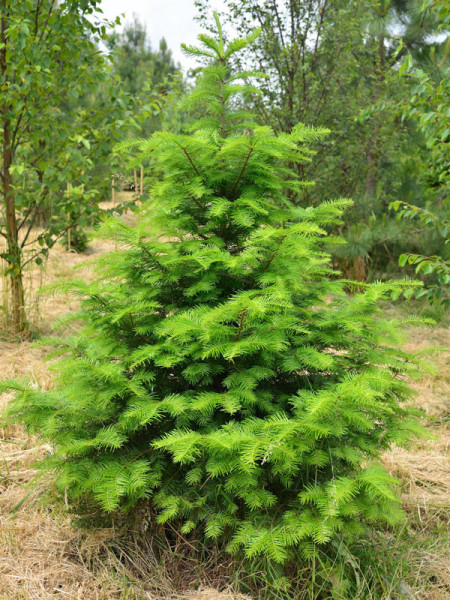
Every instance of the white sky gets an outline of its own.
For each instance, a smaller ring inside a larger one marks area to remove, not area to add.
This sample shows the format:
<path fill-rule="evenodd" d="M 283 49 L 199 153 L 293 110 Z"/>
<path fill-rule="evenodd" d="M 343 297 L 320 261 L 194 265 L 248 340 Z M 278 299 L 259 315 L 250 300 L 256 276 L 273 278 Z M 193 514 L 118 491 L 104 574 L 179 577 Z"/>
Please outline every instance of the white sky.
<path fill-rule="evenodd" d="M 123 13 L 126 17 L 121 19 L 122 23 L 126 21 L 131 21 L 134 13 L 146 24 L 147 32 L 153 47 L 157 47 L 160 39 L 164 36 L 173 54 L 175 60 L 180 62 L 184 67 L 193 66 L 193 62 L 182 54 L 180 47 L 181 42 L 190 44 L 194 43 L 200 30 L 194 19 L 196 12 L 193 0 L 102 0 L 101 8 L 105 17 L 110 20 Z M 224 6 L 221 0 L 213 0 L 212 5 L 214 9 L 220 9 Z"/>

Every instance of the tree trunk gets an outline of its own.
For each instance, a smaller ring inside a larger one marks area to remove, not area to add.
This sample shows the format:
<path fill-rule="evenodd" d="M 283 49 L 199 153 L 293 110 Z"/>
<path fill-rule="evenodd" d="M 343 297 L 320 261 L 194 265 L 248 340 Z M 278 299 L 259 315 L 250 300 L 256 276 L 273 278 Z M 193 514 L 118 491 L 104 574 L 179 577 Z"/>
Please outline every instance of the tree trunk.
<path fill-rule="evenodd" d="M 27 328 L 26 324 L 24 302 L 24 293 L 21 254 L 21 249 L 19 244 L 14 192 L 11 175 L 12 157 L 12 147 L 10 117 L 10 108 L 5 101 L 1 106 L 3 132 L 2 149 L 3 158 L 2 173 L 3 194 L 6 222 L 6 235 L 7 245 L 6 260 L 8 264 L 8 274 L 10 278 L 11 290 L 11 301 L 10 324 L 14 333 L 20 334 L 25 332 Z M 6 4 L 3 4 L 4 11 L 1 21 L 1 37 L 2 47 L 0 51 L 0 70 L 6 83 L 7 60 L 6 55 L 6 24 L 5 20 Z"/>
<path fill-rule="evenodd" d="M 382 124 L 381 120 L 383 116 L 377 115 L 374 118 L 374 126 L 372 131 L 371 138 L 367 152 L 367 160 L 365 184 L 365 193 L 367 197 L 373 198 L 376 192 L 377 178 L 379 165 L 380 151 L 380 132 Z M 378 56 L 379 60 L 378 69 L 378 82 L 373 101 L 375 105 L 381 94 L 381 89 L 384 84 L 385 76 L 385 56 L 384 37 L 382 34 L 378 40 Z"/>
<path fill-rule="evenodd" d="M 376 191 L 377 180 L 378 164 L 378 128 L 376 128 L 369 148 L 367 154 L 366 176 L 365 181 L 365 194 L 367 197 L 372 199 L 375 195 Z"/>
<path fill-rule="evenodd" d="M 22 333 L 26 330 L 26 326 L 24 302 L 24 292 L 22 271 L 21 250 L 19 244 L 17 223 L 14 198 L 14 193 L 11 183 L 11 175 L 10 171 L 11 163 L 11 156 L 9 136 L 9 122 L 4 118 L 3 125 L 3 190 L 6 218 L 7 250 L 8 273 L 10 277 L 11 291 L 11 325 L 14 333 Z"/>
<path fill-rule="evenodd" d="M 12 190 L 8 190 L 6 185 L 4 186 L 5 198 L 7 241 L 7 251 L 8 273 L 10 277 L 11 293 L 11 303 L 10 322 L 13 332 L 19 334 L 25 332 L 27 328 L 26 323 L 24 295 L 23 278 L 21 259 L 21 252 L 18 241 L 17 221 L 15 212 L 14 199 Z M 6 176 L 4 181 L 9 182 Z M 7 175 L 6 170 L 3 175 Z"/>

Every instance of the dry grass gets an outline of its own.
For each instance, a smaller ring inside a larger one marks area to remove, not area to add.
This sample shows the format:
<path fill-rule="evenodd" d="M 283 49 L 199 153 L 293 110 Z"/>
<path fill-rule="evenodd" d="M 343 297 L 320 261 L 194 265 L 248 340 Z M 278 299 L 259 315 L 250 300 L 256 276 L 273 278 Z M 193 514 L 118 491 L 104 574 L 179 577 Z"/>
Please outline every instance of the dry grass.
<path fill-rule="evenodd" d="M 175 581 L 148 552 L 146 556 L 130 543 L 130 535 L 112 528 L 86 531 L 72 526 L 69 517 L 61 512 L 51 499 L 42 500 L 46 492 L 46 482 L 39 479 L 34 463 L 52 449 L 26 434 L 22 427 L 9 426 L 0 430 L 0 600 L 42 600 L 60 598 L 91 600 L 143 600 L 181 598 L 188 600 L 238 600 L 230 593 L 220 592 L 208 586 L 209 581 L 198 578 L 199 590 L 181 593 L 183 581 Z M 78 306 L 77 300 L 61 296 L 35 294 L 38 289 L 58 281 L 75 277 L 90 278 L 89 262 L 99 254 L 114 248 L 114 244 L 93 239 L 87 253 L 82 255 L 67 251 L 60 245 L 55 246 L 45 267 L 34 266 L 26 270 L 25 281 L 28 314 L 31 318 L 31 325 L 40 336 L 50 333 L 52 323 Z M 5 330 L 0 330 L 0 372 L 2 378 L 24 377 L 35 385 L 47 390 L 52 384 L 52 378 L 45 357 L 45 349 L 35 348 L 29 340 L 12 340 Z M 8 394 L 0 394 L 0 411 L 10 399 Z M 0 298 L 5 298 L 8 290 L 0 288 Z M 192 579 L 186 572 L 186 583 Z M 0 278 L 0 285 L 5 285 L 4 278 Z M 85 263 L 81 269 L 74 269 Z"/>
<path fill-rule="evenodd" d="M 75 277 L 89 277 L 89 269 L 74 270 L 99 254 L 115 248 L 115 243 L 106 240 L 92 239 L 86 253 L 78 254 L 74 251 L 67 252 L 62 243 L 56 243 L 49 253 L 49 258 L 40 268 L 35 264 L 30 264 L 24 268 L 23 278 L 27 319 L 32 331 L 46 334 L 54 321 L 68 312 L 75 310 L 77 305 L 74 299 L 55 297 L 49 295 L 43 296 L 39 294 L 39 290 L 43 287 L 62 280 L 68 280 Z M 7 265 L 5 261 L 0 258 L 0 340 L 11 339 L 5 323 L 7 314 L 9 310 L 9 280 L 2 275 Z M 133 198 L 133 192 L 118 192 L 117 197 L 117 203 L 128 202 Z M 35 243 L 28 246 L 25 256 L 25 260 L 34 253 L 38 245 Z M 134 216 L 131 212 L 122 216 L 123 221 L 131 225 L 134 221 Z M 29 239 L 35 239 L 43 231 L 40 229 L 33 229 Z M 113 209 L 113 202 L 102 202 L 101 207 L 106 210 Z M 0 253 L 6 249 L 5 240 L 0 237 Z M 20 239 L 25 235 L 21 230 Z"/>
<path fill-rule="evenodd" d="M 420 351 L 432 346 L 441 348 L 434 353 L 435 371 L 412 383 L 411 387 L 415 390 L 414 405 L 425 411 L 430 418 L 429 427 L 436 439 L 421 442 L 409 450 L 394 448 L 384 456 L 384 461 L 389 470 L 402 481 L 403 488 L 402 501 L 410 517 L 406 526 L 406 543 L 411 545 L 407 551 L 416 600 L 445 600 L 450 598 L 450 546 L 449 542 L 450 522 L 450 460 L 449 456 L 450 436 L 449 404 L 450 396 L 450 352 L 445 348 L 449 338 L 449 329 L 444 327 L 435 327 L 427 330 L 419 329 L 411 330 L 408 343 L 405 348 L 410 351 Z"/>
<path fill-rule="evenodd" d="M 60 598 L 91 600 L 143 600 L 179 598 L 190 600 L 237 600 L 230 592 L 219 592 L 208 587 L 180 596 L 184 576 L 187 588 L 193 576 L 186 569 L 175 582 L 170 566 L 164 570 L 148 549 L 145 553 L 136 548 L 124 533 L 113 528 L 84 531 L 71 526 L 70 519 L 48 500 L 42 503 L 46 483 L 35 479 L 34 461 L 49 451 L 49 447 L 26 435 L 22 428 L 10 426 L 0 431 L 0 598 L 7 600 L 42 600 Z M 448 533 L 450 498 L 448 403 L 450 392 L 448 353 L 440 349 L 436 355 L 437 371 L 412 384 L 417 393 L 414 402 L 432 417 L 431 428 L 438 439 L 418 445 L 409 451 L 395 449 L 385 455 L 384 460 L 389 469 L 402 480 L 404 504 L 409 514 L 406 530 L 408 560 L 412 569 L 409 582 L 415 600 L 444 600 L 450 597 L 450 559 L 445 538 Z M 25 377 L 45 389 L 51 386 L 51 375 L 44 360 L 44 351 L 25 341 L 19 343 L 4 339 L 0 344 L 0 371 L 2 377 Z M 73 267 L 110 248 L 109 243 L 96 241 L 90 245 L 90 254 L 83 256 L 67 252 L 60 246 L 55 248 L 45 268 L 34 267 L 27 272 L 28 287 L 34 290 L 40 285 L 73 276 Z M 62 297 L 43 296 L 36 305 L 36 320 L 42 333 L 48 333 L 52 322 L 77 306 L 75 301 Z M 446 345 L 449 330 L 437 327 L 425 333 L 422 329 L 411 332 L 408 350 L 418 350 L 429 345 Z M 9 400 L 5 393 L 0 399 L 0 407 Z M 85 267 L 82 276 L 89 277 L 89 267 Z M 206 587 L 213 582 L 204 581 Z"/>
<path fill-rule="evenodd" d="M 431 345 L 442 347 L 434 353 L 435 372 L 412 383 L 415 394 L 413 404 L 424 411 L 430 418 L 430 426 L 437 440 L 429 440 L 414 446 L 414 450 L 394 449 L 385 457 L 385 462 L 392 472 L 404 481 L 404 500 L 407 505 L 416 507 L 419 515 L 430 510 L 444 510 L 450 508 L 450 462 L 449 449 L 450 443 L 449 410 L 450 388 L 450 367 L 448 350 L 441 349 L 448 340 L 449 329 L 441 327 L 436 327 L 425 332 L 423 329 L 411 331 L 406 349 L 410 351 L 420 351 Z"/>

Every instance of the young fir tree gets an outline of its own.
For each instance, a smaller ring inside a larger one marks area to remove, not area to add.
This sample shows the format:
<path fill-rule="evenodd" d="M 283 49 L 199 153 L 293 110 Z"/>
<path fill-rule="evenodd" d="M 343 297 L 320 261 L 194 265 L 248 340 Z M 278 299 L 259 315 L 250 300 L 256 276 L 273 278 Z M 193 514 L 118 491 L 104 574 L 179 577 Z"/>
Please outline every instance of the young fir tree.
<path fill-rule="evenodd" d="M 84 324 L 79 334 L 56 341 L 62 359 L 56 364 L 56 386 L 48 392 L 10 382 L 17 393 L 9 413 L 49 440 L 55 449 L 44 465 L 57 471 L 57 484 L 72 499 L 88 500 L 109 512 L 150 502 L 160 523 L 168 522 L 203 542 L 218 540 L 231 552 L 243 551 L 247 557 L 262 555 L 280 564 L 295 556 L 311 557 L 317 548 L 337 535 L 360 535 L 364 522 L 394 522 L 401 514 L 389 474 L 374 460 L 392 443 L 403 444 L 419 429 L 402 403 L 409 394 L 402 375 L 412 359 L 391 347 L 397 324 L 383 320 L 376 304 L 402 283 L 368 285 L 348 296 L 349 283 L 338 279 L 323 248 L 327 228 L 338 221 L 348 202 L 341 200 L 302 210 L 287 199 L 301 192 L 302 184 L 293 176 L 295 163 L 309 159 L 305 143 L 325 133 L 298 124 L 290 134 L 275 135 L 269 127 L 260 127 L 238 108 L 240 95 L 251 90 L 241 81 L 250 74 L 228 72 L 228 58 L 256 39 L 257 33 L 224 46 L 219 22 L 217 40 L 201 34 L 202 48 L 184 47 L 186 53 L 208 59 L 190 102 L 204 115 L 185 136 L 163 132 L 137 144 L 142 153 L 153 156 L 163 175 L 134 228 L 118 220 L 108 221 L 103 228 L 119 242 L 119 250 L 97 260 L 97 280 L 66 285 L 67 290 L 82 295 L 82 307 L 77 316 Z"/>

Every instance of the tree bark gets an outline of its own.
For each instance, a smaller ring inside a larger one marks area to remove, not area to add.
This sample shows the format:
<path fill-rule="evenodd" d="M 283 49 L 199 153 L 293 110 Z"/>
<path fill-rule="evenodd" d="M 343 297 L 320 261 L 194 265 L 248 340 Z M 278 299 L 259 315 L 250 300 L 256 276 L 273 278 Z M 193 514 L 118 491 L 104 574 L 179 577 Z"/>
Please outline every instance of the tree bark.
<path fill-rule="evenodd" d="M 22 270 L 21 251 L 19 244 L 17 219 L 11 171 L 12 161 L 11 126 L 9 117 L 10 108 L 5 101 L 0 106 L 1 110 L 3 134 L 2 146 L 3 162 L 2 177 L 3 197 L 6 221 L 6 231 L 7 247 L 6 260 L 8 264 L 8 274 L 10 278 L 11 291 L 10 295 L 11 299 L 10 324 L 14 333 L 20 334 L 25 332 L 27 328 L 25 314 L 23 276 Z M 4 0 L 1 22 L 1 37 L 2 47 L 0 51 L 0 70 L 2 74 L 3 85 L 7 85 L 6 24 L 5 16 L 6 12 L 6 3 Z"/>
<path fill-rule="evenodd" d="M 3 119 L 3 191 L 6 219 L 7 251 L 8 273 L 10 277 L 11 293 L 11 324 L 12 328 L 15 333 L 23 333 L 26 328 L 24 297 L 23 276 L 22 271 L 21 250 L 19 245 L 18 232 L 15 203 L 10 170 L 11 164 L 10 133 L 8 119 Z"/>
<path fill-rule="evenodd" d="M 374 119 L 374 126 L 372 131 L 371 138 L 367 152 L 367 163 L 365 185 L 365 193 L 367 197 L 373 198 L 376 192 L 377 178 L 379 165 L 380 151 L 380 142 L 381 118 L 379 114 Z M 385 56 L 384 37 L 382 34 L 378 40 L 378 56 L 379 60 L 378 71 L 378 85 L 375 92 L 374 103 L 377 102 L 381 94 L 381 89 L 384 84 L 385 74 Z"/>
<path fill-rule="evenodd" d="M 372 141 L 369 148 L 367 154 L 366 176 L 365 181 L 365 195 L 369 198 L 373 198 L 376 192 L 377 178 L 379 157 L 378 156 L 378 129 L 377 127 L 373 133 Z"/>

